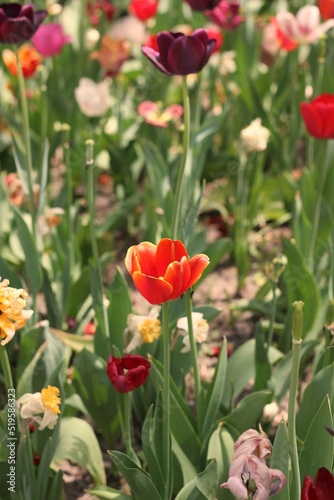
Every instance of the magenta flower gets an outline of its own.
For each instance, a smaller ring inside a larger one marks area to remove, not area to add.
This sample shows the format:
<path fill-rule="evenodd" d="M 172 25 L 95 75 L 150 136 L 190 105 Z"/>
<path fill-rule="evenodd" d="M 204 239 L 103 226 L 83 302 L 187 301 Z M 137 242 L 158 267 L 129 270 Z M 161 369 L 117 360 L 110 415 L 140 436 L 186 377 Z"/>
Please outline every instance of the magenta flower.
<path fill-rule="evenodd" d="M 174 33 L 163 31 L 157 35 L 158 52 L 149 46 L 142 46 L 142 53 L 161 71 L 167 75 L 186 75 L 199 72 L 207 63 L 216 45 L 216 41 L 209 38 L 207 30 L 203 29 L 197 29 L 189 36 L 182 33 Z"/>
<path fill-rule="evenodd" d="M 45 57 L 50 57 L 58 55 L 62 51 L 63 46 L 71 42 L 71 36 L 64 34 L 63 29 L 61 25 L 57 23 L 49 23 L 44 25 L 40 26 L 34 35 L 31 40 L 35 48 L 39 53 Z"/>
<path fill-rule="evenodd" d="M 203 11 L 212 9 L 217 6 L 220 1 L 221 0 L 186 0 L 186 2 L 190 5 L 193 10 L 198 11 Z"/>
<path fill-rule="evenodd" d="M 28 4 L 22 5 L 18 3 L 5 3 L 0 5 L 0 43 L 5 43 L 18 44 L 30 39 L 36 31 L 47 15 L 47 12 L 43 10 L 36 11 L 33 4 Z"/>
<path fill-rule="evenodd" d="M 221 0 L 219 4 L 214 8 L 206 12 L 206 14 L 210 20 L 221 28 L 228 30 L 233 30 L 237 28 L 240 23 L 244 21 L 244 17 L 239 14 L 240 6 L 240 2 L 236 1 Z"/>

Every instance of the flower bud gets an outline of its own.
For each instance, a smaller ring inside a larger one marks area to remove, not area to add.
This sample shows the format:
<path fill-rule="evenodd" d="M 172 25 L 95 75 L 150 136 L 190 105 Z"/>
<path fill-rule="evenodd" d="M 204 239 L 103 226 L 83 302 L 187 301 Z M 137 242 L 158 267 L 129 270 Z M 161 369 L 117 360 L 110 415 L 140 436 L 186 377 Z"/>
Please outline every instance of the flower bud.
<path fill-rule="evenodd" d="M 303 310 L 304 302 L 300 301 L 296 301 L 292 304 L 294 308 L 292 318 L 292 332 L 293 340 L 298 341 L 298 342 L 301 340 L 303 327 Z"/>

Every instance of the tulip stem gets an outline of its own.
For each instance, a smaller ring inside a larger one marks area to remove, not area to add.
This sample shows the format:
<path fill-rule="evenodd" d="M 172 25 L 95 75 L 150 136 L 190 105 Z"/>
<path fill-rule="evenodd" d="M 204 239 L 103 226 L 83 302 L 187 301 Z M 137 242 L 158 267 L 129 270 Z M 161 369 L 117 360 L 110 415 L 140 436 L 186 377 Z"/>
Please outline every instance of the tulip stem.
<path fill-rule="evenodd" d="M 310 270 L 313 271 L 314 269 L 314 254 L 318 233 L 320 218 L 322 198 L 329 167 L 330 160 L 332 156 L 332 150 L 334 145 L 334 141 L 329 140 L 327 144 L 326 155 L 325 160 L 323 166 L 320 170 L 320 178 L 319 185 L 317 191 L 313 222 L 312 227 L 311 239 L 309 251 L 309 262 Z"/>
<path fill-rule="evenodd" d="M 201 421 L 202 408 L 201 401 L 201 382 L 199 370 L 197 351 L 197 347 L 195 338 L 194 334 L 192 318 L 192 304 L 191 293 L 188 289 L 185 294 L 186 309 L 188 325 L 188 332 L 190 344 L 191 355 L 195 386 L 196 409 L 198 424 L 200 426 L 202 422 Z"/>
<path fill-rule="evenodd" d="M 297 340 L 293 339 L 292 342 L 292 365 L 289 396 L 288 407 L 288 434 L 292 471 L 292 493 L 291 498 L 296 499 L 300 499 L 301 495 L 301 485 L 297 445 L 296 434 L 296 424 L 295 420 L 296 416 L 296 400 L 299 375 L 300 355 L 302 339 Z"/>
<path fill-rule="evenodd" d="M 0 345 L 0 359 L 3 371 L 6 389 L 12 389 L 14 388 L 10 364 L 6 348 L 4 346 Z"/>
<path fill-rule="evenodd" d="M 184 109 L 184 121 L 183 144 L 183 152 L 180 166 L 178 172 L 173 206 L 172 223 L 172 239 L 178 239 L 179 231 L 179 226 L 181 207 L 182 200 L 184 195 L 183 191 L 184 183 L 184 176 L 187 163 L 190 159 L 190 131 L 191 127 L 190 114 L 190 102 L 186 76 L 182 76 L 183 103 Z"/>
<path fill-rule="evenodd" d="M 33 181 L 33 169 L 30 136 L 30 129 L 29 114 L 26 93 L 25 83 L 21 64 L 19 58 L 17 47 L 15 45 L 14 49 L 16 57 L 16 61 L 18 74 L 18 85 L 22 115 L 23 131 L 25 150 L 25 163 L 27 178 L 28 190 L 29 204 L 32 226 L 32 232 L 35 243 L 36 243 L 35 208 L 34 204 Z"/>
<path fill-rule="evenodd" d="M 169 329 L 169 323 L 168 310 L 169 302 L 162 303 L 162 327 L 163 349 L 164 378 L 163 387 L 163 412 L 164 416 L 163 427 L 163 475 L 165 479 L 165 489 L 163 497 L 163 500 L 169 500 L 170 496 L 171 454 L 170 423 L 170 352 Z"/>

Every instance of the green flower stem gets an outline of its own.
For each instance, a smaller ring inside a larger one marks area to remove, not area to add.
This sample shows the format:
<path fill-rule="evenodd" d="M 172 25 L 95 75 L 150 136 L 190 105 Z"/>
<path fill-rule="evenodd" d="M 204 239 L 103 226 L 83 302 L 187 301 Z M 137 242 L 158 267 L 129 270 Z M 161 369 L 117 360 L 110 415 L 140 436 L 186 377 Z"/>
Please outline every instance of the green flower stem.
<path fill-rule="evenodd" d="M 198 423 L 200 426 L 201 422 L 202 409 L 201 400 L 201 382 L 199 370 L 196 341 L 194 334 L 192 318 L 192 304 L 191 293 L 189 289 L 185 294 L 186 309 L 188 325 L 188 332 L 190 343 L 191 356 L 194 375 L 195 388 L 196 408 Z"/>
<path fill-rule="evenodd" d="M 128 393 L 124 393 L 124 423 L 123 436 L 126 452 L 126 454 L 130 457 L 132 457 L 133 453 L 131 435 L 131 413 L 130 394 Z"/>
<path fill-rule="evenodd" d="M 18 84 L 23 126 L 23 134 L 25 149 L 26 167 L 29 202 L 29 207 L 32 223 L 32 231 L 35 243 L 36 241 L 36 228 L 34 199 L 33 186 L 33 168 L 31 148 L 30 137 L 30 127 L 28 107 L 25 84 L 21 64 L 19 60 L 18 51 L 17 47 L 15 45 L 14 49 L 16 57 L 16 61 L 18 70 Z"/>
<path fill-rule="evenodd" d="M 67 207 L 66 213 L 68 229 L 69 253 L 69 269 L 72 270 L 75 261 L 74 256 L 74 230 L 72 222 L 71 211 L 73 204 L 73 192 L 72 171 L 70 149 L 69 138 L 70 130 L 71 128 L 69 124 L 62 124 L 63 140 L 63 148 L 64 160 L 66 168 L 66 185 Z"/>
<path fill-rule="evenodd" d="M 94 160 L 93 155 L 94 141 L 90 139 L 86 141 L 86 159 L 87 181 L 87 195 L 89 215 L 89 223 L 91 243 L 92 245 L 93 257 L 98 279 L 99 287 L 101 294 L 100 299 L 101 303 L 99 305 L 102 310 L 102 318 L 103 324 L 100 325 L 103 330 L 105 337 L 109 339 L 110 338 L 109 325 L 107 310 L 103 303 L 103 281 L 97 242 L 95 226 L 95 201 Z"/>
<path fill-rule="evenodd" d="M 12 374 L 9 360 L 6 348 L 4 346 L 0 345 L 0 359 L 3 370 L 4 377 L 5 381 L 6 389 L 11 389 L 14 387 L 13 384 Z"/>
<path fill-rule="evenodd" d="M 248 158 L 242 148 L 239 154 L 240 162 L 237 175 L 236 209 L 235 231 L 236 249 L 236 261 L 238 272 L 238 285 L 240 289 L 243 286 L 245 277 L 247 275 L 248 267 L 248 261 L 247 238 L 248 228 L 246 227 L 247 221 L 248 186 L 246 175 L 246 173 L 248 162 Z"/>
<path fill-rule="evenodd" d="M 309 251 L 309 262 L 310 270 L 313 271 L 314 269 L 314 254 L 318 233 L 320 217 L 323 192 L 328 173 L 329 166 L 330 162 L 330 158 L 332 157 L 331 151 L 334 144 L 334 141 L 329 140 L 327 144 L 326 155 L 324 163 L 320 173 L 320 179 L 318 187 L 317 192 L 312 228 L 311 239 Z"/>
<path fill-rule="evenodd" d="M 273 339 L 274 325 L 276 315 L 277 303 L 277 292 L 276 294 L 277 288 L 277 282 L 275 281 L 272 288 L 273 296 L 271 310 L 270 322 L 268 335 L 267 348 L 267 352 L 269 352 L 269 350 L 272 344 Z"/>
<path fill-rule="evenodd" d="M 301 484 L 299 464 L 296 431 L 296 404 L 298 383 L 299 379 L 300 357 L 302 340 L 303 320 L 303 309 L 304 303 L 301 301 L 295 301 L 293 304 L 294 309 L 292 317 L 292 364 L 289 395 L 288 406 L 288 436 L 291 460 L 292 472 L 292 491 L 291 498 L 296 499 L 300 499 L 301 493 Z"/>
<path fill-rule="evenodd" d="M 162 304 L 162 327 L 163 349 L 163 363 L 164 367 L 163 380 L 163 412 L 164 416 L 163 427 L 163 474 L 165 481 L 165 491 L 163 496 L 163 500 L 169 500 L 170 495 L 169 492 L 169 487 L 171 475 L 170 465 L 171 463 L 171 447 L 170 424 L 170 350 L 169 327 L 168 309 L 169 303 L 167 302 Z"/>
<path fill-rule="evenodd" d="M 172 217 L 172 228 L 171 233 L 173 239 L 178 239 L 181 208 L 182 198 L 183 200 L 184 177 L 186 166 L 191 157 L 190 142 L 190 132 L 191 128 L 190 113 L 190 102 L 186 76 L 183 76 L 182 83 L 183 96 L 184 116 L 183 148 L 183 152 L 180 166 L 178 171 Z"/>

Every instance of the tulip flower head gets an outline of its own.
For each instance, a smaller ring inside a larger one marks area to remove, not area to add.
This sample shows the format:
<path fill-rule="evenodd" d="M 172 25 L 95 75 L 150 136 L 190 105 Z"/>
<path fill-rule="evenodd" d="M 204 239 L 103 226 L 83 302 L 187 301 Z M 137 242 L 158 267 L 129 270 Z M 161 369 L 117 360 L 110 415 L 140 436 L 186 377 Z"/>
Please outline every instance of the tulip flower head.
<path fill-rule="evenodd" d="M 310 102 L 302 102 L 300 105 L 300 109 L 302 117 L 308 132 L 312 136 L 319 139 L 334 139 L 334 94 L 321 94 Z"/>
<path fill-rule="evenodd" d="M 334 18 L 334 0 L 318 0 L 318 6 L 322 19 L 326 21 L 326 20 Z"/>
<path fill-rule="evenodd" d="M 186 249 L 181 241 L 164 238 L 156 245 L 149 242 L 143 242 L 128 249 L 125 260 L 126 267 L 132 277 L 137 290 L 152 304 L 160 304 L 180 297 L 183 293 L 194 285 L 201 276 L 204 270 L 209 264 L 209 258 L 203 254 L 199 254 L 189 259 Z"/>
<path fill-rule="evenodd" d="M 220 0 L 186 0 L 186 1 L 194 11 L 201 11 L 210 10 L 217 6 L 219 4 Z"/>
<path fill-rule="evenodd" d="M 131 0 L 129 7 L 129 11 L 132 15 L 136 17 L 141 21 L 146 21 L 151 18 L 155 16 L 158 6 L 158 0 Z"/>
<path fill-rule="evenodd" d="M 164 109 L 161 109 L 160 103 L 156 103 L 151 101 L 144 101 L 139 105 L 137 110 L 138 114 L 144 117 L 146 123 L 159 127 L 167 127 L 168 123 L 175 121 L 182 116 L 183 112 L 183 107 L 177 104 L 171 105 Z"/>
<path fill-rule="evenodd" d="M 285 50 L 290 51 L 295 49 L 302 44 L 309 44 L 314 42 L 327 31 L 334 26 L 334 19 L 330 19 L 321 25 L 320 12 L 318 6 L 306 5 L 299 10 L 295 16 L 291 13 L 287 11 L 283 11 L 279 13 L 272 20 L 277 32 L 277 39 L 281 47 Z"/>
<path fill-rule="evenodd" d="M 150 362 L 142 356 L 128 354 L 120 358 L 117 358 L 110 355 L 107 364 L 107 374 L 112 384 L 117 391 L 121 393 L 129 392 L 144 384 L 149 374 L 151 366 Z"/>
<path fill-rule="evenodd" d="M 314 483 L 310 476 L 306 476 L 303 483 L 301 494 L 301 500 L 328 500 L 333 497 L 334 487 L 334 477 L 328 469 L 323 467 L 318 470 Z"/>
<path fill-rule="evenodd" d="M 109 107 L 109 97 L 110 99 L 109 83 L 107 80 L 97 83 L 86 77 L 82 77 L 79 82 L 79 86 L 75 90 L 75 98 L 82 113 L 89 117 L 99 117 L 104 115 L 107 111 Z"/>
<path fill-rule="evenodd" d="M 0 6 L 0 43 L 18 44 L 29 40 L 34 34 L 47 15 L 47 12 L 43 10 L 35 10 L 34 4 L 28 4 L 22 5 L 18 3 L 2 3 Z"/>
<path fill-rule="evenodd" d="M 95 0 L 87 2 L 86 7 L 86 12 L 89 18 L 90 22 L 93 26 L 99 26 L 100 22 L 103 15 L 110 24 L 113 18 L 116 11 L 116 7 L 111 4 L 109 0 Z"/>
<path fill-rule="evenodd" d="M 36 49 L 32 47 L 28 44 L 24 44 L 18 48 L 18 58 L 22 69 L 23 77 L 26 79 L 32 77 L 35 73 L 39 65 L 42 61 L 42 57 Z M 2 57 L 5 65 L 9 71 L 13 76 L 17 77 L 18 73 L 17 60 L 15 53 L 9 49 L 4 49 L 2 52 Z"/>
<path fill-rule="evenodd" d="M 233 31 L 244 21 L 244 17 L 240 15 L 240 2 L 236 1 L 221 0 L 216 7 L 211 10 L 209 10 L 205 13 L 213 23 L 223 29 Z"/>
<path fill-rule="evenodd" d="M 31 393 L 27 393 L 18 399 L 17 404 L 20 411 L 20 415 L 26 426 L 33 421 L 39 424 L 39 430 L 42 430 L 47 427 L 52 430 L 56 425 L 60 412 L 59 405 L 61 404 L 61 400 L 59 396 L 60 392 L 58 388 L 49 385 L 48 388 L 41 389 L 41 392 Z"/>
<path fill-rule="evenodd" d="M 150 311 L 148 315 L 143 315 L 129 314 L 127 318 L 127 328 L 125 332 L 125 337 L 131 336 L 132 337 L 125 350 L 126 354 L 141 346 L 144 343 L 152 343 L 161 335 L 161 324 L 158 318 L 160 313 L 161 307 L 159 306 L 154 306 Z"/>
<path fill-rule="evenodd" d="M 208 32 L 204 29 L 199 29 L 194 31 L 191 35 L 185 35 L 182 33 L 173 33 L 165 31 L 161 32 L 157 35 L 157 41 L 158 49 L 157 51 L 150 47 L 143 45 L 142 50 L 143 54 L 161 71 L 167 75 L 186 75 L 200 72 L 207 63 L 216 46 L 216 40 L 209 39 Z"/>
<path fill-rule="evenodd" d="M 100 50 L 92 52 L 89 59 L 97 60 L 105 71 L 105 76 L 115 77 L 119 72 L 121 68 L 125 61 L 129 58 L 130 54 L 129 47 L 129 43 L 122 39 L 116 39 L 107 34 L 102 37 Z"/>
<path fill-rule="evenodd" d="M 39 28 L 34 35 L 31 40 L 35 48 L 42 56 L 47 57 L 52 57 L 57 55 L 62 51 L 63 46 L 71 42 L 71 36 L 64 34 L 63 29 L 61 25 L 57 23 L 49 23 L 39 27 Z"/>
<path fill-rule="evenodd" d="M 28 319 L 32 316 L 33 312 L 32 310 L 26 310 L 26 300 L 28 295 L 26 290 L 9 287 L 9 280 L 5 279 L 0 282 L 0 337 L 2 346 L 6 345 L 13 337 L 16 331 L 25 326 Z"/>

